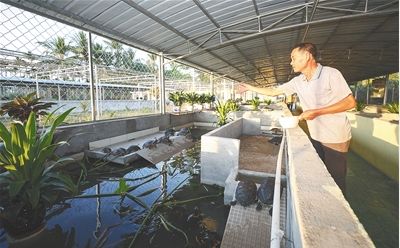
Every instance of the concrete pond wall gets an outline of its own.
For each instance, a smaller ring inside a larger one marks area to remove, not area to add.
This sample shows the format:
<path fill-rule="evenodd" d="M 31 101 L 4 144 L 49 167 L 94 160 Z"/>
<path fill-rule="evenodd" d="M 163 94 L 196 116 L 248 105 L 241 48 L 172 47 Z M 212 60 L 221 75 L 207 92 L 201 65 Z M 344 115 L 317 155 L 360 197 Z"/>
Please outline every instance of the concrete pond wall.
<path fill-rule="evenodd" d="M 113 138 L 116 142 L 123 141 L 128 134 L 153 128 L 159 128 L 159 130 L 165 130 L 166 128 L 180 126 L 194 122 L 194 113 L 188 113 L 186 114 L 177 115 L 167 114 L 163 115 L 159 114 L 157 115 L 141 116 L 129 118 L 118 119 L 99 121 L 63 126 L 57 129 L 55 140 L 68 140 L 69 145 L 65 145 L 57 149 L 56 154 L 62 156 L 80 153 L 88 149 L 89 149 L 89 143 L 110 138 Z"/>
<path fill-rule="evenodd" d="M 201 182 L 207 184 L 214 184 L 225 187 L 225 182 L 229 175 L 233 169 L 238 169 L 239 163 L 240 140 L 239 139 L 241 135 L 257 135 L 261 134 L 260 125 L 260 119 L 252 119 L 240 118 L 201 136 L 201 166 L 202 170 L 201 177 Z"/>
<path fill-rule="evenodd" d="M 352 129 L 352 138 L 350 148 L 366 160 L 383 173 L 394 180 L 399 181 L 399 130 L 398 115 L 393 115 L 393 119 L 398 121 L 392 121 L 388 119 L 370 116 L 364 113 L 348 112 L 346 113 L 351 123 Z M 389 116 L 393 114 L 385 114 Z"/>
<path fill-rule="evenodd" d="M 298 247 L 374 247 L 371 240 L 338 187 L 335 183 L 316 153 L 307 136 L 301 129 L 298 127 L 287 131 L 288 157 L 287 184 L 288 188 L 287 215 L 288 223 L 286 233 L 287 238 Z M 61 155 L 79 153 L 89 148 L 89 143 L 95 141 L 123 135 L 130 133 L 157 127 L 162 130 L 172 126 L 180 126 L 198 122 L 206 122 L 213 123 L 212 119 L 216 117 L 211 113 L 189 113 L 180 115 L 173 115 L 169 114 L 145 116 L 64 126 L 57 130 L 56 140 L 65 139 L 70 139 L 70 145 L 58 149 L 57 154 Z M 208 153 L 207 159 L 204 153 L 201 158 L 202 168 L 202 177 L 207 175 L 207 165 L 202 166 L 208 159 L 209 167 L 224 166 L 229 166 L 232 170 L 221 169 L 222 173 L 218 170 L 211 168 L 210 173 L 218 171 L 218 175 L 215 179 L 211 174 L 209 182 L 222 185 L 229 176 L 233 177 L 237 170 L 240 144 L 238 138 L 246 129 L 243 125 L 243 119 L 237 119 L 223 128 L 219 128 L 202 137 L 202 149 Z M 285 110 L 279 114 L 289 115 L 288 111 Z M 222 145 L 217 144 L 217 140 L 222 141 Z M 258 124 L 263 123 L 268 124 L 261 120 Z M 255 121 L 249 123 L 255 126 Z"/>

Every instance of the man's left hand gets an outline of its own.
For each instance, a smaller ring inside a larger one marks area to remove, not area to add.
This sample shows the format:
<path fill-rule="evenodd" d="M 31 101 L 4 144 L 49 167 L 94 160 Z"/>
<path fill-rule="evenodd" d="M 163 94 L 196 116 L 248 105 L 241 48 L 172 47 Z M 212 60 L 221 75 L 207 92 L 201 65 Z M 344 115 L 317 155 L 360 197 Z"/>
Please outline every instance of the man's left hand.
<path fill-rule="evenodd" d="M 319 116 L 318 110 L 316 109 L 312 110 L 309 110 L 305 111 L 300 115 L 299 120 L 312 120 L 318 116 Z"/>

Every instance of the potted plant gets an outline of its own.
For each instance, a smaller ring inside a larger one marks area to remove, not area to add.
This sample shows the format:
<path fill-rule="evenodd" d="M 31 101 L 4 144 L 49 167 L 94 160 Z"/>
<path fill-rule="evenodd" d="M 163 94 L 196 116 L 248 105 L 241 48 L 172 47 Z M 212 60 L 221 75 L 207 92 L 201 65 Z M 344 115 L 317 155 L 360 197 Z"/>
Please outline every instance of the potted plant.
<path fill-rule="evenodd" d="M 356 104 L 355 108 L 357 112 L 358 111 L 361 112 L 365 109 L 367 105 L 363 102 L 361 101 L 357 101 Z"/>
<path fill-rule="evenodd" d="M 174 107 L 173 112 L 181 112 L 181 107 L 184 102 L 185 98 L 184 97 L 184 93 L 181 91 L 177 91 L 175 92 L 171 92 L 169 95 L 169 99 L 172 103 L 173 101 Z M 176 110 L 175 108 L 176 106 Z"/>
<path fill-rule="evenodd" d="M 18 238 L 28 236 L 43 227 L 46 208 L 52 205 L 58 198 L 61 192 L 77 193 L 78 189 L 69 176 L 64 174 L 57 170 L 58 166 L 73 159 L 66 158 L 62 158 L 55 161 L 50 160 L 53 156 L 55 149 L 66 142 L 52 143 L 55 130 L 64 120 L 73 109 L 70 109 L 54 119 L 48 127 L 43 127 L 39 135 L 37 134 L 36 113 L 32 111 L 25 123 L 17 122 L 13 122 L 8 130 L 0 121 L 0 138 L 3 142 L 4 146 L 0 153 L 0 166 L 8 170 L 0 175 L 0 190 L 2 193 L 0 196 L 0 220 L 9 236 Z"/>
<path fill-rule="evenodd" d="M 194 111 L 194 104 L 199 102 L 199 94 L 198 94 L 195 92 L 189 92 L 185 94 L 185 98 L 186 102 L 190 104 L 191 107 L 189 111 Z"/>
<path fill-rule="evenodd" d="M 259 109 L 260 101 L 258 97 L 256 97 L 252 99 L 251 102 L 250 102 L 254 111 L 258 111 Z"/>
<path fill-rule="evenodd" d="M 31 112 L 35 112 L 39 116 L 43 116 L 48 114 L 47 110 L 57 103 L 49 102 L 41 102 L 40 99 L 36 97 L 36 93 L 34 92 L 24 96 L 17 96 L 12 100 L 3 104 L 0 108 L 0 115 L 4 115 L 7 114 L 11 117 L 25 123 L 30 115 Z"/>
<path fill-rule="evenodd" d="M 215 101 L 215 95 L 213 95 L 209 93 L 208 94 L 204 94 L 204 103 L 206 104 L 205 108 L 207 109 L 211 109 L 212 105 Z"/>
<path fill-rule="evenodd" d="M 222 126 L 228 123 L 228 115 L 230 111 L 229 104 L 228 102 L 222 103 L 218 101 L 217 100 L 216 108 L 216 112 L 218 119 L 217 124 L 218 126 Z"/>

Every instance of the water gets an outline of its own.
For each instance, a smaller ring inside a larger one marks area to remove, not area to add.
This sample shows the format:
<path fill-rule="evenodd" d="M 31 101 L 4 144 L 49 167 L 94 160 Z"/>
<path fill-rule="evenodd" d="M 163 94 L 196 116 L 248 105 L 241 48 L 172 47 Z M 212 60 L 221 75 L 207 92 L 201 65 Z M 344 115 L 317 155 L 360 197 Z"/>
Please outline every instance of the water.
<path fill-rule="evenodd" d="M 398 207 L 399 197 L 399 187 L 398 183 L 392 180 L 377 170 L 369 163 L 355 153 L 350 151 L 348 155 L 347 190 L 347 199 L 350 205 L 368 233 L 377 248 L 399 248 L 399 211 Z"/>
<path fill-rule="evenodd" d="M 100 178 L 121 177 L 128 179 L 135 179 L 153 174 L 155 175 L 141 180 L 127 181 L 128 186 L 138 185 L 146 180 L 150 181 L 131 192 L 132 195 L 137 196 L 153 189 L 154 191 L 140 198 L 149 208 L 159 199 L 161 200 L 171 194 L 173 201 L 187 200 L 207 196 L 215 196 L 184 204 L 159 207 L 150 218 L 143 231 L 138 237 L 132 247 L 184 247 L 186 242 L 183 234 L 172 227 L 177 227 L 185 232 L 189 241 L 189 247 L 201 247 L 208 242 L 218 243 L 222 238 L 229 211 L 229 208 L 223 205 L 223 188 L 219 187 L 200 184 L 199 165 L 200 141 L 193 148 L 185 150 L 166 161 L 161 162 L 154 166 L 142 161 L 133 164 L 131 168 L 114 167 L 114 172 L 119 170 L 119 173 L 108 174 L 105 169 Z M 0 229 L 0 247 L 124 247 L 128 247 L 149 211 L 136 202 L 126 197 L 122 201 L 120 196 L 66 200 L 65 203 L 56 205 L 48 211 L 46 230 L 28 242 L 16 244 L 9 244 L 5 234 Z M 98 178 L 93 179 L 87 189 L 83 190 L 83 195 L 114 193 L 119 186 L 119 181 L 112 181 Z M 202 225 L 198 225 L 196 221 L 186 221 L 193 214 L 195 206 L 200 209 Z M 207 132 L 203 130 L 195 130 L 195 134 Z M 173 226 L 165 225 L 165 221 L 172 224 Z M 160 175 L 159 172 L 164 170 L 166 173 Z M 161 221 L 162 217 L 166 220 Z"/>

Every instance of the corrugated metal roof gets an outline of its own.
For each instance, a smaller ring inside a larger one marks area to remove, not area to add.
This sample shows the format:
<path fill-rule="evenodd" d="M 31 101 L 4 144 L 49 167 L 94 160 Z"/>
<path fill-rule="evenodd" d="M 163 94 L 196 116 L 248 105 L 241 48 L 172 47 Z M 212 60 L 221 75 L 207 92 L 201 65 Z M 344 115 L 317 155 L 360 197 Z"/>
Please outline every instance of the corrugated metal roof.
<path fill-rule="evenodd" d="M 343 0 L 323 0 L 317 1 L 289 0 L 192 0 L 188 1 L 178 0 L 161 1 L 157 0 L 62 0 L 1 0 L 6 3 L 116 40 L 154 53 L 163 52 L 167 58 L 180 60 L 238 81 L 265 86 L 285 82 L 293 76 L 289 62 L 290 48 L 303 40 L 315 43 L 320 49 L 319 59 L 322 64 L 339 68 L 349 82 L 398 71 L 398 40 L 399 34 L 398 1 L 384 0 L 359 0 L 355 1 Z"/>

